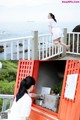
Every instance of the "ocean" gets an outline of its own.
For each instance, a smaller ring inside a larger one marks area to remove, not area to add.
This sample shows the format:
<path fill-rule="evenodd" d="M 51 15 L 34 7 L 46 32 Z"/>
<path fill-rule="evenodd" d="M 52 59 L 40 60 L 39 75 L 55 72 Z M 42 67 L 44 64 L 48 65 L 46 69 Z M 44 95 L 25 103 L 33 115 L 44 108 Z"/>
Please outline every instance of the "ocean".
<path fill-rule="evenodd" d="M 22 37 L 31 36 L 33 33 L 33 31 L 38 30 L 39 34 L 44 34 L 49 33 L 48 27 L 48 23 L 46 22 L 39 22 L 31 21 L 28 21 L 24 22 L 0 22 L 0 40 L 5 39 L 11 38 Z M 76 25 L 78 25 L 78 23 L 58 23 L 60 28 L 63 29 L 63 28 L 67 28 L 69 33 L 70 32 L 71 32 Z"/>

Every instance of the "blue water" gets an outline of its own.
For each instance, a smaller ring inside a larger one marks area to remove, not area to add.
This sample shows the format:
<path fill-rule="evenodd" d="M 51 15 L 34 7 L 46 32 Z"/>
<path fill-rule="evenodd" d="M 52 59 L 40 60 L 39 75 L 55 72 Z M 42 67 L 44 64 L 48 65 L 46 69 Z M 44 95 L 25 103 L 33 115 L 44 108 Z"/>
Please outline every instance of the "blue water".
<path fill-rule="evenodd" d="M 11 22 L 13 23 L 9 22 L 4 22 L 0 23 L 0 40 L 5 39 L 11 38 L 22 37 L 28 36 L 33 34 L 32 31 L 37 30 L 38 30 L 39 34 L 44 34 L 49 33 L 48 27 L 48 23 L 46 22 L 39 22 L 27 21 L 29 22 L 25 21 L 27 22 Z M 78 25 L 78 23 L 59 23 L 59 27 L 60 25 L 61 29 L 66 28 L 68 28 L 68 32 L 71 32 L 76 25 Z"/>
<path fill-rule="evenodd" d="M 31 31 L 38 30 L 39 34 L 45 33 L 49 33 L 48 32 L 47 24 L 43 23 L 35 22 L 15 22 L 13 23 L 1 23 L 0 26 L 0 39 L 10 38 L 19 37 L 23 37 L 28 36 L 33 34 L 33 32 Z"/>

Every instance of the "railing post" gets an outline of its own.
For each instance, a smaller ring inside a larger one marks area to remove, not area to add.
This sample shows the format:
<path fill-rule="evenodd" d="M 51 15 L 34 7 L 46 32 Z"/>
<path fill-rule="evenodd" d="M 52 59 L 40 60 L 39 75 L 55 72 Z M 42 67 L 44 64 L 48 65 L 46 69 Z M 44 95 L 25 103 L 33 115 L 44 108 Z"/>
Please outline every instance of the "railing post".
<path fill-rule="evenodd" d="M 63 43 L 65 43 L 66 45 L 67 41 L 67 28 L 64 28 L 63 31 L 64 36 L 63 39 Z M 65 56 L 66 56 L 66 49 L 67 48 L 63 47 L 63 52 L 62 57 Z"/>
<path fill-rule="evenodd" d="M 10 109 L 13 103 L 14 99 L 11 99 L 10 102 Z"/>
<path fill-rule="evenodd" d="M 34 60 L 38 60 L 39 59 L 38 56 L 38 31 L 33 31 L 33 36 L 34 34 L 32 42 L 32 59 Z"/>
<path fill-rule="evenodd" d="M 0 99 L 3 99 L 2 110 L 2 112 L 6 110 L 7 109 L 8 101 L 9 103 L 9 107 L 10 109 L 14 100 L 13 97 L 14 99 L 14 95 L 10 95 L 0 94 Z"/>
<path fill-rule="evenodd" d="M 11 60 L 13 60 L 13 40 L 11 43 Z"/>
<path fill-rule="evenodd" d="M 9 99 L 5 98 L 3 100 L 2 112 L 5 111 L 7 106 L 8 100 Z"/>
<path fill-rule="evenodd" d="M 7 56 L 6 53 L 7 55 L 6 48 L 6 41 L 4 44 L 4 60 L 7 60 Z"/>

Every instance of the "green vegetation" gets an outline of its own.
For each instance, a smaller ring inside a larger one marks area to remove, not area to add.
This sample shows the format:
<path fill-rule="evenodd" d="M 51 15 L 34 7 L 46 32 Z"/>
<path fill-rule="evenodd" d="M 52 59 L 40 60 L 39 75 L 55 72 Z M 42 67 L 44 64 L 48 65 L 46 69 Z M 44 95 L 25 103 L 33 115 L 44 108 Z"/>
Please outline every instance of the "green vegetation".
<path fill-rule="evenodd" d="M 18 61 L 0 61 L 2 64 L 2 68 L 0 70 L 0 94 L 13 94 L 14 93 L 14 89 L 16 78 L 17 71 Z"/>
<path fill-rule="evenodd" d="M 3 100 L 1 98 L 0 101 L 0 112 L 1 112 Z"/>
<path fill-rule="evenodd" d="M 6 81 L 0 81 L 0 94 L 14 94 L 15 81 L 10 82 Z"/>
<path fill-rule="evenodd" d="M 0 68 L 0 94 L 14 94 L 14 90 L 16 78 L 18 63 L 18 61 L 0 61 L 2 64 L 2 68 Z M 2 106 L 2 101 L 4 100 L 0 99 L 0 111 Z"/>
<path fill-rule="evenodd" d="M 62 86 L 62 82 L 58 83 L 56 86 L 55 84 L 53 90 L 55 94 L 58 94 L 58 92 L 60 96 L 61 94 Z"/>

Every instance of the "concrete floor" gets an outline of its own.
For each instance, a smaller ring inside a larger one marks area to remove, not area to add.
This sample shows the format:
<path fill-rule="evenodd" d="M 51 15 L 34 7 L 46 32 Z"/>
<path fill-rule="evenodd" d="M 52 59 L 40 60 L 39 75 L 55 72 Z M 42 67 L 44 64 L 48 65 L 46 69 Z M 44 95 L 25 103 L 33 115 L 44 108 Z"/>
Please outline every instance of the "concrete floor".
<path fill-rule="evenodd" d="M 53 58 L 55 60 L 80 60 L 80 56 L 78 55 L 71 55 L 67 54 L 67 55 L 63 57 L 58 57 L 60 56 Z M 52 59 L 51 59 L 51 60 L 52 60 Z"/>
<path fill-rule="evenodd" d="M 59 59 L 63 60 L 80 60 L 80 56 L 72 55 L 68 55 Z"/>

